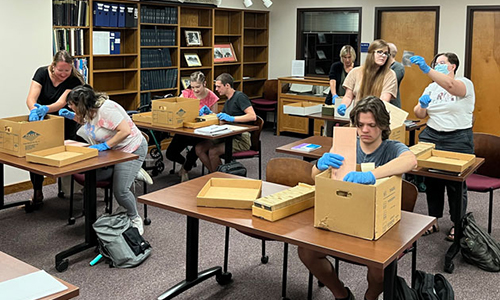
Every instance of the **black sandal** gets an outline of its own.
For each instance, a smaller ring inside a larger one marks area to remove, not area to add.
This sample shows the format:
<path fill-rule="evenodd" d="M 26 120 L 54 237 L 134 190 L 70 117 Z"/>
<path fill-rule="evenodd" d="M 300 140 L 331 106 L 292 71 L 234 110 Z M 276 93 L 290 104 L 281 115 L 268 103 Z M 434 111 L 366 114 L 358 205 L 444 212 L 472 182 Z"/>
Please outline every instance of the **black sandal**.
<path fill-rule="evenodd" d="M 447 236 L 444 238 L 448 241 L 454 242 L 455 234 L 455 226 L 452 226 L 449 231 Z"/>
<path fill-rule="evenodd" d="M 434 225 L 424 232 L 423 236 L 426 236 L 434 233 L 439 232 L 439 228 L 437 224 L 435 225 Z"/>

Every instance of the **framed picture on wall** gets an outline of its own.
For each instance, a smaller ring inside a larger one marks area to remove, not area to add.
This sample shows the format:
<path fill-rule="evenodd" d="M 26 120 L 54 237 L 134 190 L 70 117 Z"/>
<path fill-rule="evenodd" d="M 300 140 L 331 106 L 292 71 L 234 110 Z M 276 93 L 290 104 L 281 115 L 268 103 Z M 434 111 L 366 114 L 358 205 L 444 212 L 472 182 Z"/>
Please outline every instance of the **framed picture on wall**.
<path fill-rule="evenodd" d="M 181 83 L 183 87 L 183 89 L 188 89 L 190 86 L 190 77 L 181 77 Z"/>
<path fill-rule="evenodd" d="M 185 53 L 184 55 L 186 62 L 189 67 L 202 66 L 202 64 L 197 54 L 195 53 Z"/>
<path fill-rule="evenodd" d="M 189 30 L 185 30 L 185 32 L 186 42 L 187 46 L 203 46 L 201 31 Z"/>
<path fill-rule="evenodd" d="M 214 45 L 214 61 L 215 63 L 222 62 L 233 62 L 237 61 L 237 60 L 234 49 L 231 43 L 227 44 L 220 44 Z"/>

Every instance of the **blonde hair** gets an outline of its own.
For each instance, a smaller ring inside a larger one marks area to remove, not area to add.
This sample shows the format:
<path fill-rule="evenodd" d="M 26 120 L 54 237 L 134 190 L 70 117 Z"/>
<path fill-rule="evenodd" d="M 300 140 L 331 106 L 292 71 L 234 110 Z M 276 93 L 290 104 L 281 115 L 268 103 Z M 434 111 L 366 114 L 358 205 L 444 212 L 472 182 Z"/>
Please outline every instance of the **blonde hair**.
<path fill-rule="evenodd" d="M 356 53 L 353 47 L 349 45 L 345 45 L 341 48 L 339 56 L 342 62 L 344 56 L 348 55 L 352 56 L 351 57 L 353 63 L 356 59 Z"/>
<path fill-rule="evenodd" d="M 366 97 L 371 95 L 375 96 L 380 97 L 382 92 L 383 87 L 384 79 L 387 73 L 391 71 L 388 56 L 384 65 L 382 66 L 377 65 L 374 58 L 376 50 L 383 48 L 387 48 L 390 56 L 390 49 L 388 43 L 381 39 L 372 42 L 368 49 L 368 55 L 366 59 L 365 63 L 362 67 L 363 76 L 359 91 L 359 92 L 356 96 L 357 99 L 362 99 Z"/>
<path fill-rule="evenodd" d="M 64 62 L 70 64 L 72 68 L 71 76 L 78 78 L 81 84 L 85 84 L 84 79 L 82 75 L 78 72 L 73 63 L 73 57 L 65 50 L 60 50 L 54 55 L 53 60 L 49 68 L 50 73 L 54 74 L 54 68 L 58 62 Z"/>
<path fill-rule="evenodd" d="M 193 72 L 190 76 L 190 82 L 197 82 L 203 84 L 205 83 L 206 79 L 204 74 L 200 71 L 195 71 L 197 72 Z"/>

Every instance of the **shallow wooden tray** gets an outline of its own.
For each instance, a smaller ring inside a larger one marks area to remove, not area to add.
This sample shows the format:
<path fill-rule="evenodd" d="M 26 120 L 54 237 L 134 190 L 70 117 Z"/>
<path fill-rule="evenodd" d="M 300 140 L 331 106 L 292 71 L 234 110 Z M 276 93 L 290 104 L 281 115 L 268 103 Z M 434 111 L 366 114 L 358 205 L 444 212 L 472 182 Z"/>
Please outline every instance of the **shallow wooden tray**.
<path fill-rule="evenodd" d="M 197 206 L 217 207 L 226 208 L 251 209 L 253 202 L 261 196 L 262 184 L 262 180 L 243 179 L 211 178 L 200 191 L 197 196 Z"/>
<path fill-rule="evenodd" d="M 183 127 L 188 128 L 194 128 L 194 129 L 208 126 L 216 124 L 218 125 L 219 124 L 219 120 L 216 115 L 217 114 L 208 114 L 210 115 L 201 116 L 196 118 L 194 122 L 185 122 L 183 123 Z"/>
<path fill-rule="evenodd" d="M 43 150 L 34 152 L 26 154 L 26 161 L 36 163 L 59 167 L 65 166 L 74 163 L 98 156 L 98 150 L 85 147 L 73 146 L 61 146 Z"/>
<path fill-rule="evenodd" d="M 464 171 L 468 168 L 474 163 L 475 159 L 475 155 L 471 154 L 466 154 L 432 149 L 432 150 L 420 155 L 417 159 L 419 167 L 447 171 L 451 172 L 460 173 Z"/>

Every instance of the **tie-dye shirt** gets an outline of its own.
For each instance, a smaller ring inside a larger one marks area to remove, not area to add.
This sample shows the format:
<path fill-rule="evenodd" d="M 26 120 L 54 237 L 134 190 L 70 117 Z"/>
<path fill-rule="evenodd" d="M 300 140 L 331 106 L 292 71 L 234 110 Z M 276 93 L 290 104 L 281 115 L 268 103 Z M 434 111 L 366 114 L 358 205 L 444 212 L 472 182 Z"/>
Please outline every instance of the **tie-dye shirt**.
<path fill-rule="evenodd" d="M 141 144 L 143 136 L 121 105 L 113 101 L 108 99 L 102 105 L 97 111 L 96 115 L 90 122 L 83 125 L 82 128 L 88 140 L 87 141 L 92 144 L 97 144 L 105 142 L 112 138 L 117 132 L 116 127 L 125 119 L 131 128 L 131 134 L 118 144 L 111 148 L 113 150 L 117 150 L 129 153 L 133 153 Z"/>

